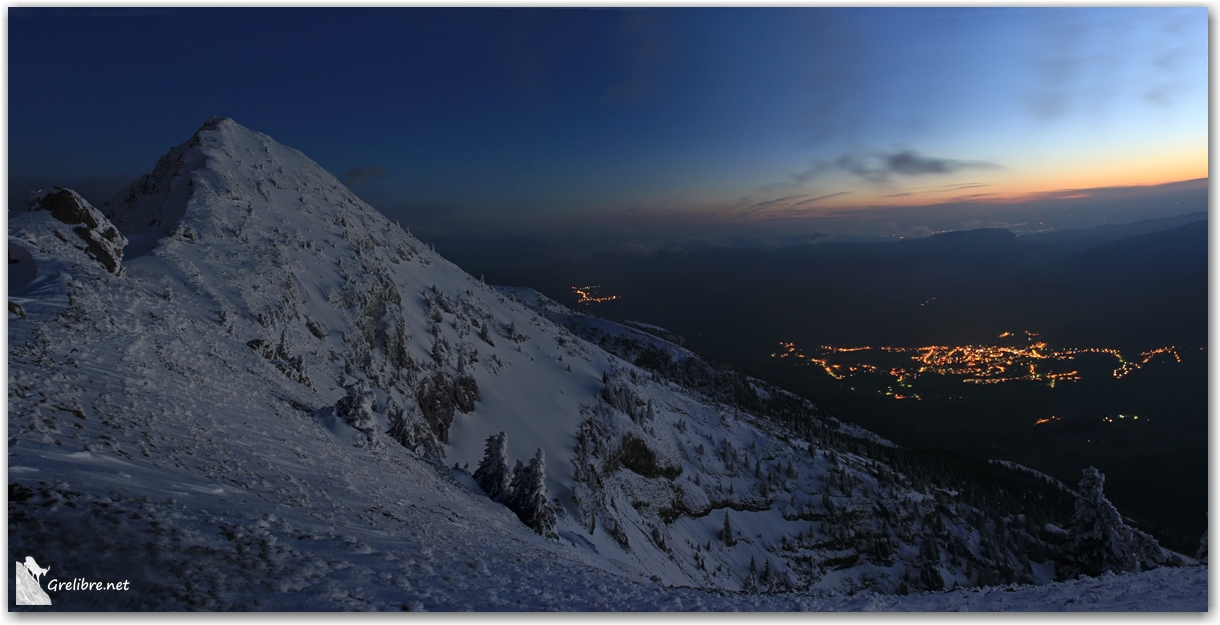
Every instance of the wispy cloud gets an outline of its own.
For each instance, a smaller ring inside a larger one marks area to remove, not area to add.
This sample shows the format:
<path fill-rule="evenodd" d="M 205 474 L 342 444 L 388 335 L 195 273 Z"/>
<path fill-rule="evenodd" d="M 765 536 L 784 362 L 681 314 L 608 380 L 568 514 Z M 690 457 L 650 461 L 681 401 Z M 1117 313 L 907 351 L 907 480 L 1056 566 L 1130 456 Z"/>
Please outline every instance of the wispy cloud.
<path fill-rule="evenodd" d="M 743 197 L 732 210 L 735 217 L 747 217 L 765 213 L 770 217 L 781 216 L 792 216 L 802 214 L 807 214 L 810 205 L 829 199 L 853 193 L 850 191 L 842 191 L 810 197 L 806 194 L 799 194 L 755 202 Z"/>
<path fill-rule="evenodd" d="M 961 184 L 942 185 L 930 187 L 918 187 L 884 195 L 881 197 L 892 198 L 906 197 L 920 195 L 930 195 L 943 194 L 993 186 L 992 184 L 978 183 L 959 183 Z M 978 194 L 981 195 L 990 195 L 988 194 Z"/>
<path fill-rule="evenodd" d="M 1202 178 L 1155 185 L 1136 185 L 1082 188 L 1073 188 L 1050 191 L 1030 193 L 1016 196 L 998 196 L 997 200 L 1008 204 L 1062 200 L 1119 200 L 1171 192 L 1204 191 L 1208 189 L 1209 178 Z"/>
<path fill-rule="evenodd" d="M 967 189 L 994 186 L 990 184 L 973 182 L 971 183 L 963 183 L 959 184 L 943 185 L 933 188 L 930 192 L 958 191 Z"/>
<path fill-rule="evenodd" d="M 845 195 L 852 193 L 851 191 L 842 191 L 818 196 L 801 201 L 794 204 L 790 207 L 794 208 L 802 205 L 815 203 L 824 200 Z"/>
<path fill-rule="evenodd" d="M 968 194 L 954 197 L 949 201 L 956 202 L 960 202 L 979 201 L 988 198 L 993 198 L 998 194 L 992 193 L 978 193 L 976 194 Z"/>
<path fill-rule="evenodd" d="M 1092 123 L 1104 123 L 1113 109 L 1139 103 L 1156 108 L 1170 107 L 1196 87 L 1198 71 L 1206 71 L 1206 66 L 1194 63 L 1207 58 L 1207 21 L 1199 18 L 1198 8 L 1182 7 L 1178 9 L 1139 13 L 1141 25 L 1135 29 L 1130 20 L 1114 19 L 1107 12 L 1060 10 L 1033 22 L 1029 52 L 1026 57 L 1028 82 L 1022 90 L 1027 111 L 1039 122 L 1052 122 L 1071 118 Z"/>
<path fill-rule="evenodd" d="M 771 209 L 790 206 L 793 200 L 805 197 L 809 194 L 800 194 L 758 202 L 753 204 L 738 212 L 738 216 L 747 216 Z"/>

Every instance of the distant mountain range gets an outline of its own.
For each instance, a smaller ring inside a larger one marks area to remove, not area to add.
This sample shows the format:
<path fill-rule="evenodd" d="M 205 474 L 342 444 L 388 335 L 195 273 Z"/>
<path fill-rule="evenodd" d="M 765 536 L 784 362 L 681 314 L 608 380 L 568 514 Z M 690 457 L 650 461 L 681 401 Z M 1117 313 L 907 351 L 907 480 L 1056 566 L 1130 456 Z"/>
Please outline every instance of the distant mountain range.
<path fill-rule="evenodd" d="M 1207 220 L 1207 212 L 1200 211 L 1176 216 L 1144 220 L 1126 224 L 1102 225 L 1084 229 L 1064 229 L 1041 233 L 1022 235 L 1021 239 L 1042 243 L 1070 251 L 1079 251 L 1093 246 L 1137 236 L 1171 229 L 1192 223 Z"/>

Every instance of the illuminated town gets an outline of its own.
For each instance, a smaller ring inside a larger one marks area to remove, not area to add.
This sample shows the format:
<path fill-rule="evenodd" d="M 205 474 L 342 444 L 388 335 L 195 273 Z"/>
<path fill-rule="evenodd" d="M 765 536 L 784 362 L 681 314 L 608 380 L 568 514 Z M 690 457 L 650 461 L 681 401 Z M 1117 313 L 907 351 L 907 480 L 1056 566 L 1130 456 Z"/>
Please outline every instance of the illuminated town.
<path fill-rule="evenodd" d="M 584 304 L 601 303 L 611 301 L 618 299 L 618 295 L 601 296 L 597 295 L 597 290 L 602 287 L 594 285 L 595 286 L 571 287 L 573 291 L 577 296 L 577 303 Z"/>
<path fill-rule="evenodd" d="M 884 394 L 898 399 L 919 399 L 919 395 L 910 391 L 912 381 L 927 375 L 962 377 L 962 382 L 970 384 L 997 384 L 1020 381 L 1041 381 L 1053 388 L 1057 383 L 1081 380 L 1080 371 L 1072 363 L 1079 355 L 1100 354 L 1114 358 L 1112 376 L 1121 378 L 1139 369 L 1159 356 L 1172 357 L 1178 364 L 1182 360 L 1175 346 L 1163 347 L 1141 353 L 1142 361 L 1127 360 L 1116 348 L 1071 348 L 1053 349 L 1037 338 L 1038 334 L 1025 331 L 1025 345 L 978 345 L 906 347 L 882 346 L 822 346 L 806 352 L 791 342 L 780 342 L 781 350 L 771 355 L 778 359 L 789 358 L 821 369 L 839 381 L 858 374 L 873 374 L 892 377 L 898 388 L 890 386 Z M 1006 331 L 997 338 L 1019 340 L 1020 336 Z M 891 362 L 883 366 L 877 362 Z"/>

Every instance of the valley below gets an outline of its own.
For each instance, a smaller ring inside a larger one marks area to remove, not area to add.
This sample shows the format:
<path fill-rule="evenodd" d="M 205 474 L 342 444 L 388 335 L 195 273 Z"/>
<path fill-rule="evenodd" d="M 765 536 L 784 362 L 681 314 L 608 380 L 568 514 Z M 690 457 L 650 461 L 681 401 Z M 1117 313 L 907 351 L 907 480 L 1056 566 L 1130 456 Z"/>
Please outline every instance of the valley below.
<path fill-rule="evenodd" d="M 593 315 L 655 324 L 681 337 L 687 347 L 804 396 L 826 411 L 911 447 L 1023 463 L 1071 484 L 1086 465 L 1103 469 L 1120 510 L 1170 545 L 1187 550 L 1207 526 L 1207 251 L 1204 213 L 1139 223 L 1017 237 L 1006 231 L 957 232 L 898 243 L 819 244 L 763 249 L 704 247 L 678 252 L 583 254 L 572 262 L 555 263 L 564 248 L 533 243 L 527 250 L 508 238 L 472 246 L 445 240 L 439 246 L 464 267 L 503 283 L 526 284 Z M 585 281 L 617 296 L 612 302 L 580 302 L 566 285 Z"/>

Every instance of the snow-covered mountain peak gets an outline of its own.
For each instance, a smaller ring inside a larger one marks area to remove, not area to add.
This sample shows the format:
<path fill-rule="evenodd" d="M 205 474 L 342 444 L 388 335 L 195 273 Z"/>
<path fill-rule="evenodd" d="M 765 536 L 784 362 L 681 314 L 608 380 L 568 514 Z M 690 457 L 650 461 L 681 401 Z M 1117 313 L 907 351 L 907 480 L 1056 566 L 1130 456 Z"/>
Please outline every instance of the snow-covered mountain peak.
<path fill-rule="evenodd" d="M 276 142 L 266 135 L 247 129 L 229 118 L 215 117 L 210 119 L 187 141 L 171 149 L 160 158 L 153 170 L 103 205 L 104 213 L 132 240 L 126 255 L 133 257 L 145 254 L 171 233 L 175 235 L 213 223 L 235 221 L 235 211 L 259 205 L 277 212 L 290 213 L 301 207 L 285 199 L 285 189 L 299 190 L 306 181 L 316 182 L 315 187 L 327 187 L 336 198 L 342 189 L 342 201 L 366 209 L 330 174 L 299 152 Z M 308 196 L 298 195 L 296 204 L 305 204 Z M 219 196 L 220 201 L 211 201 L 212 196 Z"/>
<path fill-rule="evenodd" d="M 214 116 L 206 120 L 196 133 L 196 137 L 199 132 L 217 130 L 223 126 L 234 127 L 253 133 L 254 132 L 239 125 L 232 118 L 221 116 Z"/>
<path fill-rule="evenodd" d="M 222 116 L 214 116 L 206 120 L 186 143 L 196 146 L 201 146 L 237 148 L 241 146 L 255 146 L 260 147 L 271 144 L 284 148 L 267 135 L 243 126 L 231 118 Z"/>
<path fill-rule="evenodd" d="M 262 153 L 260 160 L 273 161 L 269 154 L 271 146 L 285 148 L 265 134 L 249 129 L 226 117 L 212 117 L 201 126 L 186 144 L 191 146 L 201 148 L 209 158 L 223 161 L 227 159 L 237 159 L 239 166 L 243 156 Z M 216 167 L 226 167 L 221 163 L 215 163 Z"/>

